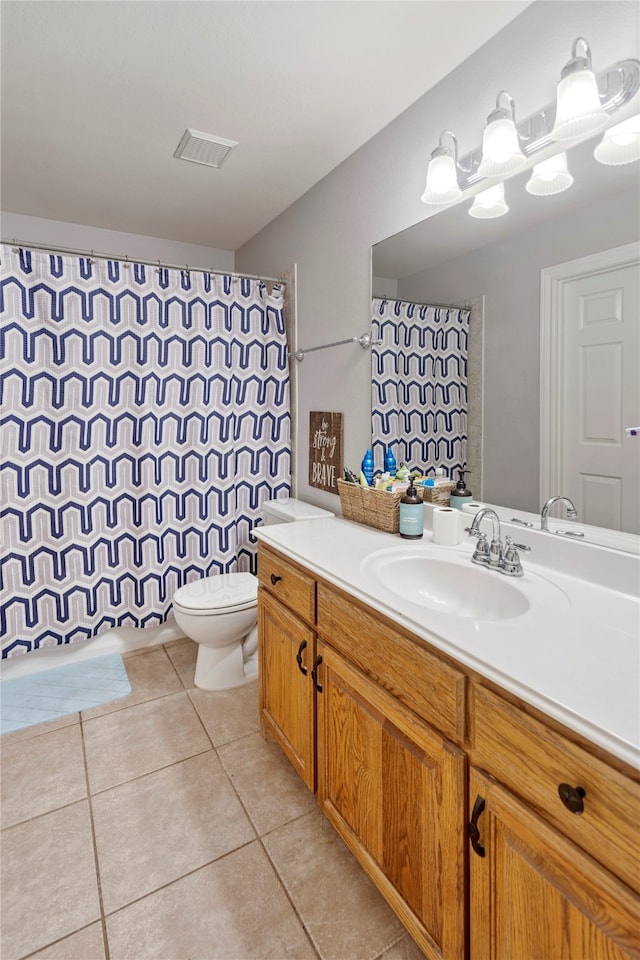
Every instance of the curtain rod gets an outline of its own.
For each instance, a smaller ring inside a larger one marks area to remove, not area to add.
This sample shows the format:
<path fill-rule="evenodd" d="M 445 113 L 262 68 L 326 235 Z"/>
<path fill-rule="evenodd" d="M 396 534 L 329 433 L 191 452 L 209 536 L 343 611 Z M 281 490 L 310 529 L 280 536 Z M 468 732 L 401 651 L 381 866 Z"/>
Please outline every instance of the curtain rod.
<path fill-rule="evenodd" d="M 377 299 L 386 302 L 390 301 L 404 303 L 413 304 L 419 306 L 433 307 L 440 309 L 471 310 L 472 308 L 468 306 L 464 306 L 448 303 L 439 303 L 431 301 L 423 301 L 407 300 L 403 298 L 393 297 L 372 297 L 372 299 Z"/>
<path fill-rule="evenodd" d="M 39 250 L 47 252 L 66 254 L 84 257 L 118 261 L 133 264 L 137 263 L 166 269 L 194 271 L 220 276 L 229 276 L 234 278 L 259 280 L 286 285 L 286 281 L 280 278 L 255 276 L 234 271 L 224 271 L 198 267 L 191 267 L 187 264 L 170 264 L 155 260 L 132 258 L 127 255 L 118 255 L 101 253 L 94 250 L 85 250 L 55 245 L 21 241 L 14 238 L 10 240 L 0 240 L 1 243 L 27 249 Z"/>
<path fill-rule="evenodd" d="M 358 343 L 364 350 L 373 345 L 380 345 L 384 342 L 381 340 L 372 340 L 371 335 L 366 333 L 358 337 L 353 337 L 336 341 L 329 343 L 304 349 L 300 348 L 294 352 L 287 354 L 300 362 L 303 360 L 306 353 L 312 352 L 350 343 Z"/>

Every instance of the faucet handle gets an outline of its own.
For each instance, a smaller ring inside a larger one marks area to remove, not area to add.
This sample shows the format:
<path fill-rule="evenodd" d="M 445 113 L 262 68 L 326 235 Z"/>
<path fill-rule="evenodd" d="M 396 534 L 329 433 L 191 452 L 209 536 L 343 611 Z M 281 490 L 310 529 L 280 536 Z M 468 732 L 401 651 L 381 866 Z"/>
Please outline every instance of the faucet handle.
<path fill-rule="evenodd" d="M 501 567 L 501 571 L 504 575 L 516 577 L 522 577 L 524 573 L 517 548 L 522 545 L 513 543 L 511 537 L 507 536 L 505 539 L 504 553 Z M 522 546 L 525 549 L 529 549 L 523 546 Z"/>
<path fill-rule="evenodd" d="M 472 557 L 472 562 L 483 565 L 488 566 L 490 562 L 490 547 L 485 532 L 474 531 L 473 535 L 478 536 L 478 541 Z"/>

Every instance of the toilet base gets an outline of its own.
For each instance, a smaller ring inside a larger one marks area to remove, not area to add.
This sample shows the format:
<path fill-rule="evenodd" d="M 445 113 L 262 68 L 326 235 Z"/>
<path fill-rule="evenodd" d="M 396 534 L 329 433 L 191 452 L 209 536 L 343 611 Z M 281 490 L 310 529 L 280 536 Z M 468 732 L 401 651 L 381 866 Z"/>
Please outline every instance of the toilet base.
<path fill-rule="evenodd" d="M 236 643 L 226 647 L 210 647 L 199 643 L 194 681 L 197 688 L 209 691 L 224 690 L 240 686 L 255 680 L 258 675 L 257 656 L 251 656 L 245 665 L 244 661 L 242 643 Z"/>

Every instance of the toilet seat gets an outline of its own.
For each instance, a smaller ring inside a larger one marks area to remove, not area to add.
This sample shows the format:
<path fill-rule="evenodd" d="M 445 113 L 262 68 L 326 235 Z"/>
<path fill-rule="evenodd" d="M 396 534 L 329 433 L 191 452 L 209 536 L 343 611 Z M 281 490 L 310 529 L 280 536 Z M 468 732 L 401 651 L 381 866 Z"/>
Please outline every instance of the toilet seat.
<path fill-rule="evenodd" d="M 232 573 L 207 577 L 187 584 L 176 591 L 173 600 L 174 604 L 191 613 L 212 616 L 249 609 L 257 604 L 258 581 L 256 577 L 249 573 Z"/>

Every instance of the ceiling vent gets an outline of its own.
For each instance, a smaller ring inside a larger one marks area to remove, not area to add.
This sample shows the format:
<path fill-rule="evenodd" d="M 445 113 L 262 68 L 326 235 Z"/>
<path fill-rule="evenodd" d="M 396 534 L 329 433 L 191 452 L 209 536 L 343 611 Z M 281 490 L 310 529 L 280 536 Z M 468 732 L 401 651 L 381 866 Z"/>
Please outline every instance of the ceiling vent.
<path fill-rule="evenodd" d="M 238 145 L 238 142 L 193 130 L 187 128 L 174 154 L 178 158 L 217 168 L 221 167 L 231 150 Z"/>

